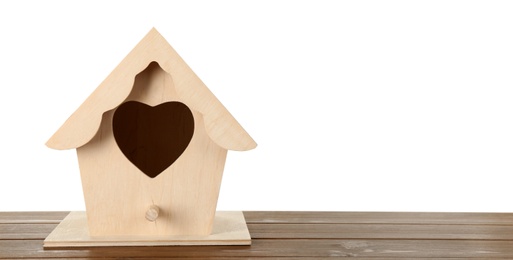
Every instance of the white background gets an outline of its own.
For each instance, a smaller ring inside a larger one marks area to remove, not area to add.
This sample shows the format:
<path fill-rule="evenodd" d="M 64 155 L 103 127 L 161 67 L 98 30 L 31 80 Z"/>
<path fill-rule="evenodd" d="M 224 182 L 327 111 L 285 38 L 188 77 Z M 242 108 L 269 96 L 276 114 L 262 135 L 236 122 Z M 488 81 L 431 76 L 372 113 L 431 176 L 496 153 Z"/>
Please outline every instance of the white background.
<path fill-rule="evenodd" d="M 257 149 L 246 152 L 229 152 L 218 207 L 222 210 L 310 210 L 367 211 L 512 211 L 513 133 L 513 2 L 499 1 L 255 1 L 0 1 L 0 56 L 1 116 L 0 211 L 29 210 L 84 210 L 84 205 L 75 150 L 55 151 L 43 145 L 50 137 L 149 30 L 155 26 L 258 143 Z"/>

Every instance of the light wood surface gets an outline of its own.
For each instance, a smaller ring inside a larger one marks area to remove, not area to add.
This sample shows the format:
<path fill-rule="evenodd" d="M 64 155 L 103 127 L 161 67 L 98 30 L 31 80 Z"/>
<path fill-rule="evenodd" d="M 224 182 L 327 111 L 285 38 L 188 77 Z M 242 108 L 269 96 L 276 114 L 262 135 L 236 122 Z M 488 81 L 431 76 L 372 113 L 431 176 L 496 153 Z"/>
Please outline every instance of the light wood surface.
<path fill-rule="evenodd" d="M 246 211 L 244 213 L 252 240 L 251 246 L 177 246 L 141 247 L 114 247 L 63 249 L 43 249 L 43 240 L 69 212 L 0 212 L 0 259 L 164 259 L 330 259 L 348 257 L 352 259 L 385 259 L 389 260 L 402 259 L 481 259 L 513 259 L 513 213 L 507 213 L 389 212 L 262 212 Z M 279 231 L 287 232 L 286 237 L 277 238 Z M 284 230 L 284 225 L 291 225 L 290 229 Z M 346 230 L 341 228 L 346 224 L 350 224 Z M 329 230 L 333 223 L 335 228 Z"/>
<path fill-rule="evenodd" d="M 76 148 L 77 152 L 86 207 L 90 236 L 159 236 L 163 235 L 180 236 L 205 236 L 211 233 L 227 150 L 248 150 L 257 146 L 254 141 L 159 33 L 153 28 L 46 143 L 50 148 L 67 149 Z M 165 123 L 166 128 L 154 127 L 152 111 L 159 109 L 173 109 L 176 104 L 187 110 L 187 118 L 183 112 L 175 116 L 167 110 L 163 114 L 176 121 Z M 157 147 L 171 147 L 163 144 L 164 139 L 158 137 L 145 139 L 141 144 L 141 140 L 150 133 L 165 133 L 166 141 L 181 149 L 169 150 L 171 158 L 158 151 Z M 142 111 L 151 116 L 141 118 Z M 159 209 L 147 211 L 153 206 Z M 132 110 L 136 106 L 141 109 Z"/>
<path fill-rule="evenodd" d="M 239 211 L 220 211 L 216 213 L 214 221 L 214 227 L 211 235 L 205 236 L 118 236 L 108 237 L 104 236 L 98 237 L 90 236 L 88 230 L 86 216 L 85 212 L 71 212 L 51 233 L 44 241 L 44 248 L 81 247 L 101 247 L 124 246 L 161 246 L 168 245 L 175 246 L 198 245 L 251 245 L 251 238 L 243 214 Z"/>
<path fill-rule="evenodd" d="M 227 150 L 219 146 L 207 135 L 202 114 L 192 109 L 195 124 L 193 136 L 187 148 L 171 166 L 154 178 L 149 178 L 127 159 L 117 146 L 112 129 L 112 119 L 115 109 L 104 113 L 98 133 L 86 144 L 76 149 L 78 157 L 89 225 L 91 235 L 97 236 L 132 235 L 207 235 L 211 233 Z M 178 96 L 174 90 L 174 83 L 169 74 L 162 70 L 157 63 L 152 63 L 136 77 L 133 90 L 127 98 L 127 101 L 137 101 L 153 106 L 164 102 L 178 100 Z M 154 205 L 160 208 L 159 217 L 155 222 L 148 222 L 145 217 L 148 207 Z"/>
<path fill-rule="evenodd" d="M 56 149 L 69 149 L 81 147 L 90 141 L 98 131 L 101 124 L 103 114 L 114 109 L 129 97 L 131 93 L 135 76 L 142 71 L 152 62 L 157 62 L 163 70 L 169 74 L 174 86 L 174 90 L 181 101 L 194 110 L 203 115 L 204 126 L 208 134 L 214 143 L 227 150 L 248 150 L 256 147 L 256 143 L 226 109 L 162 36 L 154 27 L 136 46 L 72 115 L 68 119 L 48 141 L 46 146 Z M 153 92 L 147 95 L 156 96 L 167 93 Z"/>
<path fill-rule="evenodd" d="M 160 208 L 159 207 L 155 205 L 151 205 L 147 211 L 146 212 L 145 216 L 146 220 L 150 221 L 151 222 L 155 222 L 158 217 L 160 212 Z"/>

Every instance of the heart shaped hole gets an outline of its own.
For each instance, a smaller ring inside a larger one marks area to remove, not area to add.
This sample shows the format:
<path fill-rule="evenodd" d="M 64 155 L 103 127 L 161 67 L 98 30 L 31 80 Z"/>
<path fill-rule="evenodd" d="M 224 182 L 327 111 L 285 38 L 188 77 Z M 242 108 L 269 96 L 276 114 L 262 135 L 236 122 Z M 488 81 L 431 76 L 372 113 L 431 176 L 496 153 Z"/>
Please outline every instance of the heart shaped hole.
<path fill-rule="evenodd" d="M 154 178 L 174 163 L 183 153 L 191 141 L 194 131 L 194 118 L 191 111 L 185 104 L 176 101 L 163 103 L 154 107 L 135 101 L 128 101 L 119 106 L 114 113 L 112 125 L 115 141 L 125 157 L 146 175 L 151 178 Z"/>

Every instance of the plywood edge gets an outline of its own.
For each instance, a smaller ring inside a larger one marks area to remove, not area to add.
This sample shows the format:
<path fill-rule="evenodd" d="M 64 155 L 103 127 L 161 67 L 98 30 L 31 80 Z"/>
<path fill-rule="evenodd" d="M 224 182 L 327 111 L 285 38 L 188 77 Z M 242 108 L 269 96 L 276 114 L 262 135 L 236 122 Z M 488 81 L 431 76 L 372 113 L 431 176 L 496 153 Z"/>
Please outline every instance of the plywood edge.
<path fill-rule="evenodd" d="M 47 237 L 44 241 L 44 249 L 57 248 L 95 247 L 130 246 L 181 246 L 204 245 L 251 245 L 251 237 L 242 211 L 217 211 L 215 216 L 212 234 L 208 236 L 119 236 L 91 237 L 88 232 L 86 212 L 81 211 L 76 211 L 70 213 Z"/>

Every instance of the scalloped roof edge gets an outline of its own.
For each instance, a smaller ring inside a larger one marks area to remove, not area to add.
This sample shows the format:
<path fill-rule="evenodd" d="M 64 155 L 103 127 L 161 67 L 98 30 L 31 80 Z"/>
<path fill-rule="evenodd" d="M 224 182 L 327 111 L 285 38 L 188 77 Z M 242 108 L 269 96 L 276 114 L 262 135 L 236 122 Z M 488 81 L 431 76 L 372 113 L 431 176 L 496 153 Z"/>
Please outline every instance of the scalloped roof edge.
<path fill-rule="evenodd" d="M 134 84 L 135 76 L 145 69 L 152 62 L 157 62 L 164 71 L 170 74 L 173 79 L 178 96 L 193 109 L 201 113 L 204 117 L 204 121 L 207 133 L 212 140 L 219 146 L 228 150 L 246 151 L 255 148 L 257 144 L 228 111 L 156 29 L 152 28 L 147 34 L 94 91 L 54 134 L 46 143 L 48 147 L 60 150 L 78 148 L 88 143 L 94 136 L 98 130 L 101 123 L 103 113 L 113 109 L 122 103 L 128 96 Z"/>

